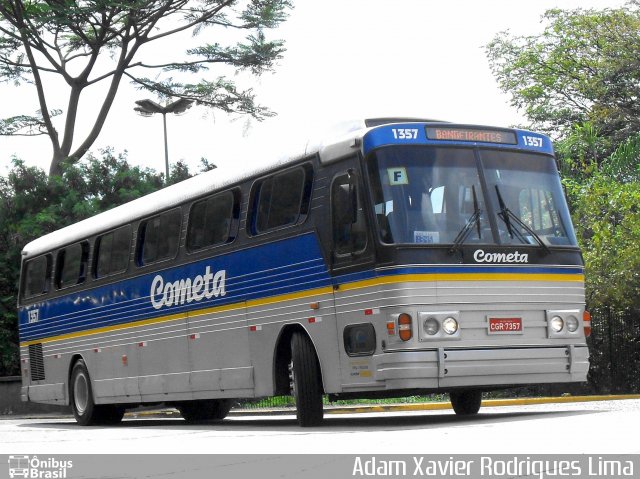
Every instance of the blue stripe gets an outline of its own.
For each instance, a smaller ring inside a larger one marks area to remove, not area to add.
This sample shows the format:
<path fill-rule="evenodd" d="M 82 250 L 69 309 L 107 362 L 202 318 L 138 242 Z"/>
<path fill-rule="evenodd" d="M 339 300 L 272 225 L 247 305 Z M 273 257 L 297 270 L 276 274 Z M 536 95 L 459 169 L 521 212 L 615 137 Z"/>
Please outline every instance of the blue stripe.
<path fill-rule="evenodd" d="M 144 275 L 50 300 L 22 309 L 19 314 L 20 324 L 20 338 L 21 342 L 97 328 L 111 326 L 207 308 L 221 306 L 328 286 L 335 282 L 346 283 L 396 275 L 416 274 L 479 273 L 558 274 L 583 274 L 583 267 L 577 267 L 470 265 L 400 266 L 394 268 L 374 269 L 341 275 L 332 280 L 322 257 L 316 234 L 310 233 L 296 237 Z M 162 275 L 165 284 L 202 275 L 207 267 L 213 272 L 226 270 L 226 295 L 158 309 L 153 308 L 150 298 L 151 286 L 155 275 Z M 28 311 L 39 308 L 39 322 L 28 324 Z"/>
<path fill-rule="evenodd" d="M 315 234 L 308 234 L 282 241 L 268 244 L 149 274 L 42 302 L 20 310 L 20 342 L 96 328 L 121 324 L 211 307 L 215 307 L 330 285 L 330 277 L 323 260 Z M 155 275 L 161 275 L 166 283 L 203 275 L 208 265 L 212 273 L 222 270 L 226 271 L 226 295 L 158 309 L 153 308 L 150 298 L 151 285 Z M 28 324 L 28 311 L 39 308 L 39 322 Z M 296 264 L 290 264 L 292 258 L 291 251 L 295 251 Z"/>

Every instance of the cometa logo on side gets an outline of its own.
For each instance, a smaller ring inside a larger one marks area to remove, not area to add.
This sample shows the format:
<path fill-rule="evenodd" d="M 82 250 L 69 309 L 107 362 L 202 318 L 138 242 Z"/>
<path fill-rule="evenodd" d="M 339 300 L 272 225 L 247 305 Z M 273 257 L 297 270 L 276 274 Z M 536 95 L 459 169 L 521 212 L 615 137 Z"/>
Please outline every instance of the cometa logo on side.
<path fill-rule="evenodd" d="M 215 273 L 211 273 L 211 268 L 207 265 L 204 275 L 197 275 L 193 279 L 189 278 L 177 280 L 173 282 L 165 282 L 164 278 L 160 275 L 156 275 L 152 282 L 150 290 L 150 297 L 153 308 L 159 309 L 165 306 L 179 305 L 226 295 L 226 270 L 221 270 Z"/>

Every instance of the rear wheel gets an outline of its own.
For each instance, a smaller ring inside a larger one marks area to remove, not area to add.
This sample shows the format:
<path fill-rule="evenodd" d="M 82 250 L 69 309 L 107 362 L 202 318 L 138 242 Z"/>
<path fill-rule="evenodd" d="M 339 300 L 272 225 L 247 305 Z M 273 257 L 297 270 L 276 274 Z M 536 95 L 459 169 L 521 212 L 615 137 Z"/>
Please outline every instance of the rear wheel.
<path fill-rule="evenodd" d="M 456 391 L 450 393 L 450 400 L 454 410 L 457 415 L 465 416 L 477 414 L 481 406 L 481 391 L 473 390 L 466 390 L 464 391 Z"/>
<path fill-rule="evenodd" d="M 218 421 L 222 420 L 226 417 L 232 406 L 232 400 L 220 399 L 218 400 L 201 400 L 189 401 L 178 404 L 176 406 L 185 420 L 192 423 L 208 421 Z"/>
<path fill-rule="evenodd" d="M 297 417 L 300 426 L 306 427 L 319 425 L 323 418 L 323 407 L 322 398 L 323 392 L 320 368 L 313 344 L 307 335 L 301 332 L 294 332 L 291 339 L 292 362 L 291 367 L 291 382 L 296 403 Z"/>
<path fill-rule="evenodd" d="M 85 362 L 81 359 L 75 363 L 71 373 L 70 392 L 70 400 L 74 417 L 79 424 L 84 426 L 100 424 L 117 424 L 122 420 L 125 410 L 124 408 L 116 405 L 97 405 L 94 400 L 90 378 Z"/>

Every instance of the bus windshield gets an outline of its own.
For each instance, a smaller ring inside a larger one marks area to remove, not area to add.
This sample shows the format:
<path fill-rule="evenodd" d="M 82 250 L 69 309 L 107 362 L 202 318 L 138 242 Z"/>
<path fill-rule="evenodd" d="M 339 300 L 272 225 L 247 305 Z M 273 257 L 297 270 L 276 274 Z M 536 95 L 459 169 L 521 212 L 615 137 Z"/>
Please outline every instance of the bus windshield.
<path fill-rule="evenodd" d="M 576 241 L 553 157 L 520 152 L 420 146 L 385 147 L 374 152 L 369 158 L 369 176 L 372 188 L 379 233 L 383 242 L 399 244 L 456 244 L 461 243 L 494 244 L 525 244 L 535 246 L 576 246 Z"/>

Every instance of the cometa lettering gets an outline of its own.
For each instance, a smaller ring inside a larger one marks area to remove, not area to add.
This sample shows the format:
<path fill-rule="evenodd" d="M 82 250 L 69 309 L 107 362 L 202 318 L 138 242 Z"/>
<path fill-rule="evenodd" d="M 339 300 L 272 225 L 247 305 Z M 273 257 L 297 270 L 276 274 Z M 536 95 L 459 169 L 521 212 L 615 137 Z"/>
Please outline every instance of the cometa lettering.
<path fill-rule="evenodd" d="M 486 253 L 484 250 L 480 249 L 475 251 L 473 257 L 476 262 L 495 263 L 528 263 L 528 254 L 521 254 L 517 251 L 510 253 Z"/>
<path fill-rule="evenodd" d="M 152 282 L 150 290 L 150 297 L 152 305 L 156 310 L 166 306 L 181 305 L 204 299 L 209 299 L 226 295 L 225 282 L 226 284 L 226 270 L 221 270 L 213 274 L 210 267 L 207 265 L 204 275 L 198 275 L 193 278 L 182 279 L 172 282 L 165 282 L 164 278 L 160 275 L 156 275 Z"/>

